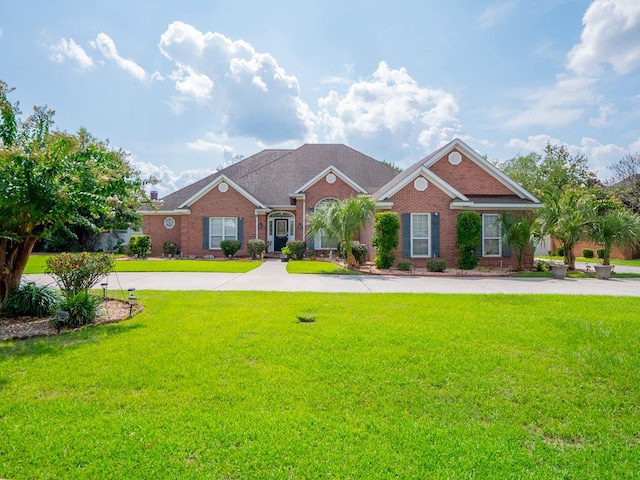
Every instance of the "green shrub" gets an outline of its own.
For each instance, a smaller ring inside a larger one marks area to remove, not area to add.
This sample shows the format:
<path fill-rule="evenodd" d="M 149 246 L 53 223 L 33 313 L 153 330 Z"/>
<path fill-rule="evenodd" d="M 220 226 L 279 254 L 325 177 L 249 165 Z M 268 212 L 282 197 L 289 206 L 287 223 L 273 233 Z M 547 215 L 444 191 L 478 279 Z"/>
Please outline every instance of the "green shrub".
<path fill-rule="evenodd" d="M 292 251 L 287 244 L 284 248 L 283 246 L 281 249 L 281 255 L 288 256 L 292 256 Z"/>
<path fill-rule="evenodd" d="M 258 258 L 266 249 L 266 244 L 264 240 L 260 239 L 250 239 L 247 243 L 247 250 L 249 255 L 254 259 Z"/>
<path fill-rule="evenodd" d="M 82 291 L 87 291 L 95 285 L 101 279 L 110 273 L 114 270 L 114 264 L 111 255 L 107 253 L 93 253 L 84 252 L 76 254 L 65 253 L 47 258 L 46 262 L 47 266 L 45 272 L 53 276 L 58 286 L 66 297 L 74 295 Z"/>
<path fill-rule="evenodd" d="M 140 258 L 147 258 L 150 254 L 152 245 L 150 236 L 146 235 L 131 235 L 129 242 L 129 249 L 130 255 L 136 256 Z"/>
<path fill-rule="evenodd" d="M 391 251 L 382 251 L 378 250 L 374 262 L 378 269 L 388 269 L 393 265 L 396 256 L 395 252 Z"/>
<path fill-rule="evenodd" d="M 413 266 L 411 262 L 407 260 L 401 260 L 403 261 L 399 261 L 397 265 L 398 270 L 405 271 L 411 271 Z"/>
<path fill-rule="evenodd" d="M 52 289 L 46 286 L 39 286 L 32 282 L 22 284 L 8 295 L 4 308 L 5 313 L 10 316 L 28 316 L 41 318 L 52 314 L 57 311 L 60 298 L 58 294 Z"/>
<path fill-rule="evenodd" d="M 594 251 L 591 249 L 583 249 L 582 252 L 582 256 L 585 258 L 594 258 Z"/>
<path fill-rule="evenodd" d="M 459 251 L 458 262 L 459 268 L 466 270 L 475 268 L 478 263 L 477 250 L 481 247 L 482 237 L 482 217 L 477 212 L 467 211 L 459 214 L 457 218 L 457 240 L 456 245 Z"/>
<path fill-rule="evenodd" d="M 286 245 L 291 252 L 290 255 L 293 259 L 297 260 L 301 260 L 304 258 L 304 254 L 306 250 L 306 242 L 302 241 L 288 241 Z"/>
<path fill-rule="evenodd" d="M 352 249 L 352 253 L 354 256 L 356 263 L 360 266 L 364 265 L 367 261 L 368 257 L 368 250 L 366 245 L 361 243 L 358 241 L 354 241 L 351 243 Z M 346 258 L 347 254 L 346 253 L 345 242 L 340 242 L 340 254 L 342 258 Z"/>
<path fill-rule="evenodd" d="M 175 255 L 177 251 L 177 244 L 174 242 L 170 241 L 166 241 L 163 245 L 163 253 L 166 255 Z"/>
<path fill-rule="evenodd" d="M 549 263 L 545 261 L 541 260 L 537 260 L 534 266 L 534 270 L 538 272 L 547 272 L 550 270 Z"/>
<path fill-rule="evenodd" d="M 564 255 L 564 248 L 565 247 L 561 246 L 556 249 L 556 255 L 560 257 L 563 257 Z"/>
<path fill-rule="evenodd" d="M 236 253 L 240 250 L 241 246 L 241 242 L 238 240 L 224 240 L 220 242 L 220 247 L 225 257 L 230 258 L 234 257 Z"/>
<path fill-rule="evenodd" d="M 56 315 L 51 320 L 55 327 L 59 328 L 64 327 L 77 327 L 89 324 L 95 321 L 98 315 L 98 310 L 102 300 L 100 297 L 92 295 L 87 291 L 83 291 L 65 298 L 60 305 L 60 310 L 68 312 L 68 317 L 63 321 Z"/>
<path fill-rule="evenodd" d="M 376 256 L 374 260 L 377 268 L 382 269 L 387 269 L 391 267 L 395 259 L 395 249 L 397 248 L 399 240 L 398 237 L 400 226 L 400 221 L 396 212 L 381 212 L 376 214 L 375 219 L 373 240 L 372 245 L 376 247 Z"/>
<path fill-rule="evenodd" d="M 597 252 L 597 256 L 599 259 L 603 259 L 605 254 L 605 250 L 602 248 L 598 249 L 597 248 L 596 254 Z"/>
<path fill-rule="evenodd" d="M 430 272 L 444 272 L 446 269 L 446 261 L 442 259 L 429 259 L 426 264 L 427 270 Z"/>

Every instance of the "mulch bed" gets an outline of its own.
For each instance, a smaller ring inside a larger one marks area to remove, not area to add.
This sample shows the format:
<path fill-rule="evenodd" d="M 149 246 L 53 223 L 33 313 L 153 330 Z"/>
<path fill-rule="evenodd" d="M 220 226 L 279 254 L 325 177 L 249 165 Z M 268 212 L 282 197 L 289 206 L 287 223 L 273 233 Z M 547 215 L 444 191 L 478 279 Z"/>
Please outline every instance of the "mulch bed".
<path fill-rule="evenodd" d="M 96 325 L 119 322 L 128 319 L 130 308 L 128 303 L 120 300 L 108 298 L 102 305 L 100 313 L 95 322 L 85 326 L 72 329 L 64 329 L 59 332 L 50 322 L 50 317 L 41 318 L 25 317 L 7 317 L 0 313 L 0 341 L 20 339 L 54 335 L 89 327 Z M 134 315 L 140 312 L 144 308 L 139 304 L 135 304 L 133 311 Z"/>

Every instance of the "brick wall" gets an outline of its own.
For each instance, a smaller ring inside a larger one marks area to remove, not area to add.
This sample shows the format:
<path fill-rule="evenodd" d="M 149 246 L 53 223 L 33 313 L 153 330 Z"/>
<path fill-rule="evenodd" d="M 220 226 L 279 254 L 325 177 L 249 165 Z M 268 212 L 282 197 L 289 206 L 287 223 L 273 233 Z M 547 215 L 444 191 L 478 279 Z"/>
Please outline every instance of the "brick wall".
<path fill-rule="evenodd" d="M 143 233 L 150 236 L 152 243 L 152 256 L 161 256 L 163 252 L 163 246 L 164 242 L 169 241 L 175 242 L 178 246 L 178 250 L 182 251 L 181 240 L 181 228 L 183 215 L 144 215 L 142 229 Z M 171 229 L 167 229 L 164 225 L 164 220 L 168 217 L 175 219 L 175 226 Z"/>
<path fill-rule="evenodd" d="M 462 161 L 457 165 L 452 165 L 448 160 L 448 154 L 432 165 L 429 169 L 463 194 L 468 195 L 513 195 L 513 192 L 485 171 L 463 154 L 462 155 Z"/>

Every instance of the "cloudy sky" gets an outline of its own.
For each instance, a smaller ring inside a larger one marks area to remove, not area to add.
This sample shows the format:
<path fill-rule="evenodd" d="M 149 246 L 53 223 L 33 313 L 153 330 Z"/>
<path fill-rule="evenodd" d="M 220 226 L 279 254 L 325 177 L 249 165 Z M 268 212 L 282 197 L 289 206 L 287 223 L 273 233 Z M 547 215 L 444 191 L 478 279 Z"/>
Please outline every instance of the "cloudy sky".
<path fill-rule="evenodd" d="M 81 127 L 131 153 L 131 160 L 144 173 L 163 178 L 159 188 L 163 195 L 224 165 L 238 155 L 249 156 L 265 148 L 293 148 L 308 142 L 344 143 L 378 159 L 405 167 L 457 136 L 490 159 L 503 160 L 542 149 L 548 141 L 568 145 L 571 151 L 585 154 L 602 179 L 609 176 L 607 166 L 629 152 L 640 152 L 640 0 L 500 0 L 496 1 L 438 0 L 379 2 L 322 0 L 292 1 L 143 0 L 73 1 L 0 0 L 0 78 L 16 89 L 10 98 L 20 101 L 23 112 L 44 103 L 56 110 L 57 126 L 71 132 Z"/>

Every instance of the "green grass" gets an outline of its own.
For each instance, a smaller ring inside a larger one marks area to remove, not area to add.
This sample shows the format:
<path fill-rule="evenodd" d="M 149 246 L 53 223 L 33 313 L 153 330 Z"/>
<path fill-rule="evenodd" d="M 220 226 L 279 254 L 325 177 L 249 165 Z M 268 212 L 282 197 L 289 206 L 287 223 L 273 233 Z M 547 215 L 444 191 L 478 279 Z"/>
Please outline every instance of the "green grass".
<path fill-rule="evenodd" d="M 509 295 L 342 294 L 237 292 L 137 292 L 146 311 L 130 321 L 87 329 L 52 338 L 0 343 L 0 477 L 16 479 L 31 478 L 188 478 L 247 478 L 558 479 L 628 479 L 640 476 L 640 298 Z M 298 323 L 298 315 L 313 315 L 316 323 Z"/>
<path fill-rule="evenodd" d="M 116 256 L 115 261 L 115 272 L 202 272 L 235 273 L 245 273 L 261 265 L 261 261 L 219 260 L 159 259 L 131 260 L 121 256 Z M 50 255 L 37 254 L 30 257 L 24 272 L 26 274 L 31 274 L 44 273 L 46 268 L 46 260 Z"/>
<path fill-rule="evenodd" d="M 288 273 L 295 274 L 332 274 L 355 275 L 360 275 L 361 272 L 344 268 L 330 261 L 319 261 L 306 260 L 302 261 L 289 261 L 286 268 Z"/>
<path fill-rule="evenodd" d="M 620 265 L 629 266 L 640 267 L 640 259 L 627 260 L 619 259 L 611 259 L 610 263 L 614 265 Z M 603 259 L 595 258 L 577 257 L 575 261 L 588 263 L 593 264 L 601 264 Z M 558 260 L 560 261 L 564 258 L 556 256 L 552 257 L 547 255 L 536 255 L 536 258 L 551 260 Z"/>

